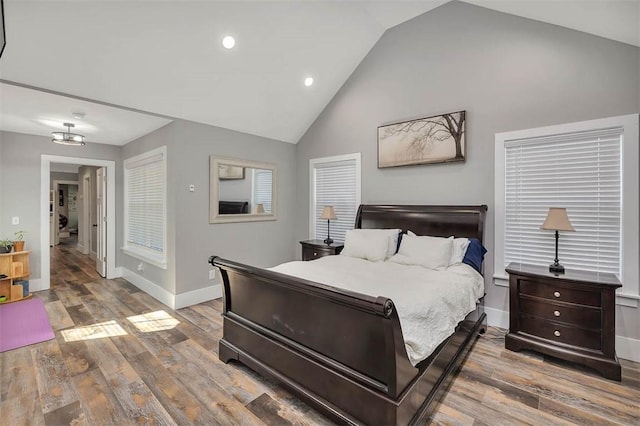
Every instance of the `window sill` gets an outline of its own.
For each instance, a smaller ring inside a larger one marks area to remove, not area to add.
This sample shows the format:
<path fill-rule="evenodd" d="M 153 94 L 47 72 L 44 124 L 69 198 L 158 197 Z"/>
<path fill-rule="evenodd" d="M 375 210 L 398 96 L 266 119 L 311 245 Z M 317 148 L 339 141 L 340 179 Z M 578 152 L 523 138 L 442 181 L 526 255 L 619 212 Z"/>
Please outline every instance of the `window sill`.
<path fill-rule="evenodd" d="M 158 257 L 151 256 L 147 253 L 132 247 L 128 247 L 124 246 L 126 247 L 121 247 L 121 251 L 126 254 L 137 259 L 144 261 L 150 264 L 165 270 L 167 269 L 167 263 L 165 259 Z"/>

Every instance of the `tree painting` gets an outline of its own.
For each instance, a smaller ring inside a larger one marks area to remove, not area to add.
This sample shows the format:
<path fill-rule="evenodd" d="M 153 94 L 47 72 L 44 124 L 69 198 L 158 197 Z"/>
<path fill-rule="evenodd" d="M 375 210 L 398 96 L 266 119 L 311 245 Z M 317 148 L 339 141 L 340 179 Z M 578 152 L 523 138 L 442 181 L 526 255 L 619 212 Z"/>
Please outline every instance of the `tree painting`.
<path fill-rule="evenodd" d="M 464 161 L 465 145 L 465 110 L 441 115 L 382 126 L 378 127 L 378 168 L 420 164 Z"/>

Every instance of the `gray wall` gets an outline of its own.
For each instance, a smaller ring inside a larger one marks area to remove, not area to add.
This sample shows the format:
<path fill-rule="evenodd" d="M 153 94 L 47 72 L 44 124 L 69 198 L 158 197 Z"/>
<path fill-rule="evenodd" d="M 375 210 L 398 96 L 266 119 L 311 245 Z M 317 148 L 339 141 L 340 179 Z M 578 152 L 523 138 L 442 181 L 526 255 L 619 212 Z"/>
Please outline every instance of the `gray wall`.
<path fill-rule="evenodd" d="M 458 2 L 452 2 L 391 29 L 385 33 L 299 142 L 297 152 L 297 239 L 308 238 L 309 182 L 308 159 L 357 152 L 362 152 L 362 203 L 485 204 L 489 206 L 485 243 L 489 251 L 485 264 L 487 306 L 508 311 L 507 290 L 493 284 L 494 180 L 494 133 L 640 112 L 640 48 L 579 32 Z M 381 124 L 459 110 L 467 110 L 467 150 L 465 163 L 377 169 L 376 128 Z M 620 308 L 618 312 L 618 334 L 640 339 L 640 309 Z"/>
<path fill-rule="evenodd" d="M 216 127 L 179 120 L 124 146 L 123 160 L 163 145 L 167 146 L 169 188 L 168 193 L 168 269 L 165 271 L 147 264 L 144 273 L 147 278 L 175 294 L 179 294 L 213 285 L 208 278 L 208 257 L 213 254 L 258 266 L 272 266 L 289 260 L 295 255 L 291 243 L 293 239 L 295 180 L 296 176 L 295 145 Z M 209 224 L 209 155 L 217 155 L 235 158 L 272 162 L 278 166 L 278 221 L 221 224 Z M 139 261 L 119 252 L 118 264 L 136 272 Z M 189 184 L 195 184 L 195 192 L 189 192 Z"/>
<path fill-rule="evenodd" d="M 53 144 L 49 137 L 38 136 L 9 132 L 0 132 L 0 196 L 2 200 L 0 204 L 0 235 L 10 235 L 18 229 L 26 231 L 25 242 L 25 247 L 32 252 L 30 260 L 31 278 L 36 279 L 40 278 L 41 261 L 40 242 L 40 198 L 41 158 L 42 154 L 99 159 L 104 160 L 120 160 L 120 147 L 100 144 L 88 144 L 83 147 L 75 147 Z M 20 225 L 11 225 L 11 216 L 20 216 Z"/>

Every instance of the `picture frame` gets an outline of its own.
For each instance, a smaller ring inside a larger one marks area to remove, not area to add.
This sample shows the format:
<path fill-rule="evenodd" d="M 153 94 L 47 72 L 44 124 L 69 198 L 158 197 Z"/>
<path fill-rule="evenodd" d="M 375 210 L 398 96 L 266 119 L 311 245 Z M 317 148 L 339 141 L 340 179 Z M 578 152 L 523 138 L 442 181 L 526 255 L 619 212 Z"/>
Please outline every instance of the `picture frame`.
<path fill-rule="evenodd" d="M 245 168 L 243 167 L 236 166 L 224 164 L 219 164 L 218 176 L 220 180 L 241 180 L 245 178 Z"/>
<path fill-rule="evenodd" d="M 0 0 L 0 57 L 2 57 L 2 55 L 5 49 L 6 45 L 6 33 L 5 26 L 4 11 L 4 7 L 3 0 Z"/>
<path fill-rule="evenodd" d="M 378 168 L 383 168 L 440 163 L 465 162 L 466 140 L 466 110 L 383 125 L 378 127 Z"/>

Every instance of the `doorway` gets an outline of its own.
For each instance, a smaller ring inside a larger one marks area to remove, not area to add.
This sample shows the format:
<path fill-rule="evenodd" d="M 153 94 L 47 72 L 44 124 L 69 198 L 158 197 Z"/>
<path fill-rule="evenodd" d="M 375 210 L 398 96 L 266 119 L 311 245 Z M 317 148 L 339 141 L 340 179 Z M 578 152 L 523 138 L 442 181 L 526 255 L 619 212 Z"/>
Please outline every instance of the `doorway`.
<path fill-rule="evenodd" d="M 82 252 L 86 251 L 90 253 L 95 240 L 96 254 L 96 270 L 107 278 L 116 278 L 115 256 L 115 161 L 61 156 L 41 155 L 41 273 L 42 281 L 39 285 L 44 289 L 50 288 L 50 242 L 51 228 L 57 221 L 51 220 L 50 207 L 51 202 L 59 204 L 59 192 L 51 191 L 51 163 L 71 164 L 81 166 L 92 166 L 96 171 L 101 169 L 102 189 L 102 200 L 100 209 L 96 206 L 96 215 L 91 217 L 91 209 L 82 208 L 78 213 L 78 248 Z M 90 177 L 87 182 L 84 176 L 80 179 L 76 178 L 75 184 L 82 193 L 82 199 L 76 194 L 77 208 L 85 205 L 84 196 L 85 187 L 95 188 L 94 192 L 98 197 L 97 179 L 92 182 Z M 98 249 L 97 245 L 100 241 L 99 234 L 103 243 L 102 249 Z"/>

